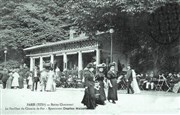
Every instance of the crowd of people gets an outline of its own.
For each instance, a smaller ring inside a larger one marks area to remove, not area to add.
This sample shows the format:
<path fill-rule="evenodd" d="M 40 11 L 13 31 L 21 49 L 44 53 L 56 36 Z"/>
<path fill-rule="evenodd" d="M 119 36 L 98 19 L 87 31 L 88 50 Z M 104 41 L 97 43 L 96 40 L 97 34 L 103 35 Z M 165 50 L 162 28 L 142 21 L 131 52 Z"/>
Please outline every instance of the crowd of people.
<path fill-rule="evenodd" d="M 116 101 L 118 101 L 118 97 L 117 92 L 118 88 L 118 84 L 121 81 L 122 77 L 118 76 L 117 72 L 115 68 L 115 63 L 110 63 L 109 68 L 109 70 L 106 75 L 105 72 L 106 64 L 101 64 L 97 66 L 97 70 L 95 74 L 94 75 L 95 66 L 91 63 L 89 63 L 86 68 L 84 73 L 84 77 L 85 89 L 84 96 L 81 103 L 82 103 L 87 106 L 88 109 L 95 109 L 98 104 L 103 105 L 105 105 L 105 101 L 106 99 L 110 102 L 114 104 L 116 104 Z M 127 67 L 127 73 L 125 77 L 126 82 L 127 86 L 127 94 L 129 94 L 140 93 L 140 89 L 138 83 L 136 79 L 136 74 L 134 70 L 132 69 L 131 68 L 129 64 Z M 108 89 L 107 97 L 105 94 L 104 86 L 105 87 L 109 88 Z"/>
<path fill-rule="evenodd" d="M 162 73 L 157 76 L 154 76 L 153 73 L 147 74 L 137 74 L 137 78 L 139 82 L 139 84 L 141 87 L 141 89 L 146 90 L 155 90 L 170 91 L 176 93 L 178 93 L 180 88 L 180 73 L 175 73 L 175 71 L 172 75 L 172 73 L 165 73 L 167 74 Z"/>
<path fill-rule="evenodd" d="M 24 88 L 24 78 L 23 78 L 25 74 L 24 74 L 25 70 L 27 72 L 28 69 L 26 65 L 23 69 L 24 71 L 22 71 L 22 66 L 18 67 L 17 67 L 9 69 L 3 68 L 5 69 L 1 70 L 0 76 L 2 81 L 3 89 L 9 89 L 13 88 L 15 89 L 19 88 L 20 89 Z"/>
<path fill-rule="evenodd" d="M 28 84 L 27 82 L 29 88 L 33 91 L 37 91 L 38 87 L 38 82 L 40 85 L 40 91 L 45 91 L 49 92 L 56 91 L 56 85 L 55 81 L 57 76 L 55 71 L 53 71 L 53 67 L 52 69 L 51 65 L 48 65 L 44 66 L 44 67 L 42 71 L 41 71 L 37 68 L 39 67 L 35 67 L 33 71 L 31 72 L 30 73 L 28 78 L 29 80 Z"/>
<path fill-rule="evenodd" d="M 141 93 L 141 90 L 165 90 L 165 86 L 166 87 L 166 91 L 171 91 L 177 94 L 180 90 L 180 73 L 170 73 L 166 75 L 165 74 L 161 74 L 157 76 L 154 76 L 153 73 L 145 74 L 136 74 L 135 70 L 130 67 L 132 66 L 128 65 L 127 68 L 127 72 L 124 74 L 118 74 L 118 73 L 115 68 L 116 64 L 114 62 L 107 65 L 103 63 L 96 66 L 92 63 L 89 63 L 85 68 L 83 72 L 83 77 L 82 81 L 84 84 L 85 89 L 84 96 L 81 103 L 82 103 L 87 106 L 88 109 L 95 109 L 97 105 L 97 104 L 104 105 L 105 105 L 105 100 L 107 100 L 112 103 L 115 104 L 118 99 L 117 91 L 118 91 L 119 86 L 122 87 L 121 85 L 124 83 L 124 89 L 127 89 L 127 94 Z M 31 89 L 33 91 L 37 91 L 39 85 L 40 87 L 40 91 L 48 91 L 46 92 L 56 91 L 56 87 L 57 85 L 55 81 L 58 79 L 62 80 L 66 78 L 65 74 L 61 74 L 61 76 L 60 76 L 58 67 L 54 70 L 50 64 L 44 66 L 43 70 L 40 71 L 38 67 L 34 67 L 33 71 L 29 71 L 29 69 L 26 65 L 14 68 L 8 70 L 8 69 L 4 68 L 2 73 L 1 74 L 3 89 L 12 89 L 10 88 L 16 89 L 20 89 L 24 88 L 24 80 L 26 80 L 27 88 L 27 89 Z M 67 79 L 70 83 L 73 81 L 73 77 L 72 76 Z M 108 90 L 107 97 L 105 92 L 105 88 L 109 89 Z M 109 68 L 108 72 L 107 68 Z"/>
<path fill-rule="evenodd" d="M 84 76 L 85 90 L 83 99 L 81 103 L 82 103 L 87 106 L 88 109 L 95 109 L 97 105 L 97 104 L 104 105 L 105 105 L 105 101 L 106 99 L 110 102 L 114 103 L 115 104 L 118 99 L 117 92 L 120 84 L 120 88 L 123 82 L 124 84 L 122 85 L 126 87 L 123 89 L 127 89 L 127 94 L 134 94 L 141 93 L 141 90 L 154 90 L 163 91 L 166 87 L 166 91 L 171 91 L 175 93 L 176 93 L 180 92 L 180 73 L 173 73 L 175 74 L 169 73 L 168 75 L 160 74 L 158 76 L 154 76 L 152 72 L 148 74 L 136 74 L 135 70 L 131 68 L 130 64 L 127 66 L 127 70 L 126 74 L 118 74 L 118 73 L 115 69 L 115 63 L 110 63 L 108 72 L 106 73 L 107 68 L 105 64 L 101 64 L 97 66 L 97 70 L 94 74 L 95 68 L 92 63 L 89 63 L 85 69 Z M 106 97 L 104 88 L 108 87 L 108 92 Z"/>
<path fill-rule="evenodd" d="M 137 81 L 138 85 L 139 86 L 141 90 L 149 90 L 162 91 L 166 91 L 170 92 L 179 93 L 180 91 L 180 72 L 169 73 L 164 74 L 162 73 L 158 75 L 154 75 L 153 72 L 148 72 L 150 73 L 140 74 L 136 74 L 136 79 L 132 80 L 135 81 Z M 125 78 L 126 74 L 124 74 L 119 76 L 123 76 L 122 77 L 120 84 L 119 82 L 118 89 L 126 89 L 127 87 L 126 81 Z M 132 84 L 134 84 L 133 82 Z"/>
<path fill-rule="evenodd" d="M 56 85 L 55 81 L 57 76 L 58 76 L 57 74 L 50 65 L 46 65 L 41 72 L 38 67 L 35 66 L 33 70 L 34 71 L 29 71 L 29 68 L 26 66 L 22 66 L 10 69 L 9 70 L 5 68 L 4 68 L 2 73 L 1 71 L 1 75 L 2 81 L 3 89 L 23 89 L 25 87 L 24 82 L 25 79 L 27 85 L 27 89 L 29 89 L 33 91 L 37 91 L 38 87 L 39 86 L 40 86 L 40 91 L 55 91 L 56 89 Z M 40 85 L 38 85 L 39 83 Z"/>

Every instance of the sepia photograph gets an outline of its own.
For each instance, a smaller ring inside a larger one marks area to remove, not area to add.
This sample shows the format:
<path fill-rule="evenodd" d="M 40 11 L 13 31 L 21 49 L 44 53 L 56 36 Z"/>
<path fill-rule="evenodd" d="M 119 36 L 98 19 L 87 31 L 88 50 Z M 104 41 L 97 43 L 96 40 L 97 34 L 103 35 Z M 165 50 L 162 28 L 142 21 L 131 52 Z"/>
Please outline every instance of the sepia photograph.
<path fill-rule="evenodd" d="M 85 115 L 89 114 L 93 115 L 176 115 L 180 115 L 180 0 L 0 0 L 0 115 L 59 115 L 64 114 Z"/>

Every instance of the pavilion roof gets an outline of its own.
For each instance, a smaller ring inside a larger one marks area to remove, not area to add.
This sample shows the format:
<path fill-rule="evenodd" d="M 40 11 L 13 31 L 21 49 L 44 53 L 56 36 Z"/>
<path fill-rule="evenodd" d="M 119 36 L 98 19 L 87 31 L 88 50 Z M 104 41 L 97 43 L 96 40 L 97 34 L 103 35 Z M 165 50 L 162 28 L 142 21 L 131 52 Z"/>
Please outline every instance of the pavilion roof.
<path fill-rule="evenodd" d="M 25 51 L 34 50 L 35 49 L 47 47 L 54 46 L 62 44 L 64 44 L 76 42 L 89 40 L 89 37 L 87 36 L 82 36 L 84 37 L 80 36 L 78 37 L 77 37 L 73 39 L 62 40 L 60 41 L 55 42 L 47 43 L 40 45 L 38 45 L 30 47 L 23 49 Z M 96 35 L 101 35 L 109 32 L 97 32 Z M 65 25 L 68 26 L 72 26 L 70 25 Z"/>
<path fill-rule="evenodd" d="M 56 42 L 46 43 L 47 44 L 38 45 L 30 47 L 23 49 L 25 51 L 36 49 L 46 47 L 58 45 L 63 44 L 76 42 L 88 40 L 88 37 L 79 37 L 77 38 L 64 40 Z"/>

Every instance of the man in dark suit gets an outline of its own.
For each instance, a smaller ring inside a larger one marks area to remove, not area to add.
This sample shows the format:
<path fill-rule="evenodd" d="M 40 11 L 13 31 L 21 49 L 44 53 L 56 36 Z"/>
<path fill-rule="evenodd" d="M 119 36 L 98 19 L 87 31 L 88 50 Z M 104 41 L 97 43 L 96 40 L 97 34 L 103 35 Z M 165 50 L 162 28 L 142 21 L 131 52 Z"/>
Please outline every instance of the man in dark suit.
<path fill-rule="evenodd" d="M 4 77 L 2 77 L 3 89 L 7 88 L 6 87 L 6 84 L 9 77 L 8 74 L 8 70 L 5 68 L 4 68 L 2 76 Z"/>
<path fill-rule="evenodd" d="M 33 80 L 32 91 L 34 91 L 34 88 L 36 92 L 37 90 L 37 88 L 39 80 L 40 73 L 39 68 L 35 66 L 34 68 L 33 75 Z"/>
<path fill-rule="evenodd" d="M 127 72 L 126 76 L 127 86 L 127 93 L 130 94 L 130 90 L 133 95 L 134 91 L 131 85 L 133 79 L 132 76 L 132 71 L 130 65 L 128 65 L 127 68 L 128 69 Z"/>

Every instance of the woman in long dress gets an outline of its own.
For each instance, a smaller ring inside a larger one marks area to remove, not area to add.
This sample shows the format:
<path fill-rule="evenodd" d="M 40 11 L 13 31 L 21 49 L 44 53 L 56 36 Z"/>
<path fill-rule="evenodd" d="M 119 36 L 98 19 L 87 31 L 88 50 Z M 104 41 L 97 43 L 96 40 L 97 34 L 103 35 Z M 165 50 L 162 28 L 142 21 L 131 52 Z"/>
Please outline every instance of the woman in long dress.
<path fill-rule="evenodd" d="M 55 73 L 53 72 L 53 68 L 51 67 L 46 68 L 48 69 L 48 74 L 47 75 L 48 79 L 47 77 L 46 91 L 55 91 L 54 84 Z"/>
<path fill-rule="evenodd" d="M 105 103 L 104 102 L 106 99 L 105 90 L 104 92 L 105 84 L 104 82 L 105 74 L 103 73 L 105 65 L 101 64 L 97 66 L 98 71 L 97 72 L 96 76 L 96 80 L 99 84 L 100 88 L 99 86 L 99 91 L 100 95 L 98 101 L 97 103 L 96 101 L 96 103 L 104 105 Z"/>
<path fill-rule="evenodd" d="M 19 87 L 20 89 L 24 88 L 24 77 L 23 77 L 25 74 L 21 65 L 19 70 L 18 68 L 19 77 L 20 75 L 19 80 Z"/>
<path fill-rule="evenodd" d="M 118 87 L 117 82 L 117 72 L 115 70 L 115 63 L 111 63 L 110 65 L 110 69 L 107 74 L 107 81 L 109 85 L 108 88 L 108 94 L 107 98 L 110 103 L 110 99 L 111 100 L 113 101 L 111 102 L 115 104 L 117 102 L 114 102 L 118 100 L 117 91 Z"/>
<path fill-rule="evenodd" d="M 12 74 L 13 78 L 12 85 L 16 90 L 17 88 L 18 86 L 19 88 L 19 81 L 18 80 L 20 76 L 19 75 L 17 72 L 17 69 L 15 69 L 13 75 Z"/>
<path fill-rule="evenodd" d="M 132 84 L 131 84 L 134 91 L 134 93 L 140 93 L 141 92 L 139 86 L 137 82 L 135 70 L 132 69 L 132 75 L 133 79 Z"/>
<path fill-rule="evenodd" d="M 93 64 L 91 63 L 87 65 L 88 70 L 85 70 L 84 73 L 85 91 L 84 96 L 82 101 L 80 102 L 83 103 L 85 106 L 86 104 L 87 109 L 95 109 L 96 105 L 95 91 L 94 84 L 94 79 L 95 77 L 93 72 L 94 70 Z"/>
<path fill-rule="evenodd" d="M 12 77 L 13 73 L 12 70 L 10 70 L 9 77 L 7 81 L 7 87 L 6 85 L 7 89 L 11 89 L 12 84 L 13 76 Z"/>

